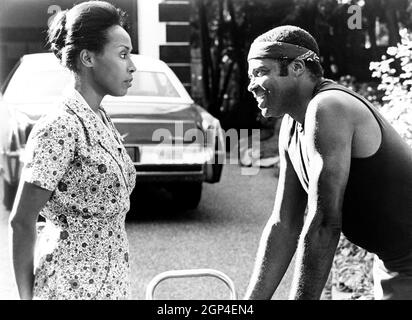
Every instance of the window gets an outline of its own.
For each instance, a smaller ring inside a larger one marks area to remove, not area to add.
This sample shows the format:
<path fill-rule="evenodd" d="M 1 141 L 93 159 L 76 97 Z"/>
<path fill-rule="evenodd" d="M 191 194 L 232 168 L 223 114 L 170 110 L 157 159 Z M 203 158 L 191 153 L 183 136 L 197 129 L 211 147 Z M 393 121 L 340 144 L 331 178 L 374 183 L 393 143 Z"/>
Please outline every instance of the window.
<path fill-rule="evenodd" d="M 133 74 L 134 79 L 132 85 L 129 89 L 127 95 L 130 96 L 146 96 L 169 97 L 179 97 L 178 93 L 174 87 L 165 73 L 161 72 L 142 71 L 138 71 Z"/>
<path fill-rule="evenodd" d="M 71 80 L 71 74 L 63 69 L 37 70 L 24 68 L 24 66 L 18 68 L 9 83 L 4 93 L 4 98 L 8 100 L 34 100 L 46 97 L 60 96 Z M 138 71 L 133 74 L 134 79 L 132 85 L 128 91 L 127 96 L 142 96 L 165 97 L 181 97 L 165 73 L 161 72 L 142 71 Z"/>
<path fill-rule="evenodd" d="M 63 70 L 27 70 L 27 68 L 19 67 L 11 79 L 4 93 L 4 98 L 8 100 L 30 100 L 45 97 L 60 96 L 70 81 L 71 77 L 70 73 Z"/>

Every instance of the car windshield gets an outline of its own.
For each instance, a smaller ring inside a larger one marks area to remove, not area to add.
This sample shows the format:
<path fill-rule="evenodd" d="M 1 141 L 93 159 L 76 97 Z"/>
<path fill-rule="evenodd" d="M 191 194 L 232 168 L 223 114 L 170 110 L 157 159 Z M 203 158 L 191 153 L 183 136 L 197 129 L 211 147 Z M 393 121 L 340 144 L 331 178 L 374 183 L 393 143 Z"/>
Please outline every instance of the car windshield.
<path fill-rule="evenodd" d="M 179 94 L 170 81 L 166 74 L 162 72 L 138 71 L 133 74 L 134 79 L 132 85 L 129 89 L 127 95 L 130 96 L 147 96 L 170 97 L 179 97 Z"/>
<path fill-rule="evenodd" d="M 35 100 L 42 98 L 57 96 L 61 95 L 71 78 L 70 73 L 63 69 L 57 70 L 27 70 L 19 67 L 12 77 L 4 93 L 4 98 L 8 100 Z"/>
<path fill-rule="evenodd" d="M 20 67 L 16 71 L 10 81 L 4 93 L 4 99 L 11 100 L 34 100 L 43 98 L 60 96 L 71 80 L 71 74 L 63 69 L 41 70 L 27 69 Z M 164 72 L 138 71 L 133 74 L 134 81 L 128 91 L 127 96 L 164 97 L 181 97 L 172 83 Z"/>

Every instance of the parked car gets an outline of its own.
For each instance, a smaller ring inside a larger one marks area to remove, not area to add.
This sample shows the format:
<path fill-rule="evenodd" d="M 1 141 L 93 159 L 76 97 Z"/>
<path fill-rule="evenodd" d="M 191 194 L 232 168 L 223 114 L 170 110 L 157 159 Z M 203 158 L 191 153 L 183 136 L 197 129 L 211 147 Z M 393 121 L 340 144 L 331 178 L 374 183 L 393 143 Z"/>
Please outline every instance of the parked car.
<path fill-rule="evenodd" d="M 223 145 L 223 135 L 219 121 L 192 100 L 182 84 L 170 68 L 160 60 L 140 55 L 132 55 L 133 61 L 137 68 L 133 82 L 126 96 L 122 97 L 105 96 L 102 102 L 124 140 L 124 144 L 134 163 L 137 173 L 137 183 L 156 182 L 168 187 L 177 203 L 184 208 L 196 208 L 201 198 L 202 182 L 215 183 L 220 181 L 223 165 L 224 150 Z M 51 52 L 25 55 L 20 60 L 10 74 L 1 91 L 0 106 L 0 137 L 1 149 L 0 162 L 4 187 L 3 201 L 8 210 L 12 207 L 24 160 L 24 148 L 32 127 L 38 119 L 56 106 L 64 90 L 69 84 L 71 78 L 69 72 L 65 70 Z"/>

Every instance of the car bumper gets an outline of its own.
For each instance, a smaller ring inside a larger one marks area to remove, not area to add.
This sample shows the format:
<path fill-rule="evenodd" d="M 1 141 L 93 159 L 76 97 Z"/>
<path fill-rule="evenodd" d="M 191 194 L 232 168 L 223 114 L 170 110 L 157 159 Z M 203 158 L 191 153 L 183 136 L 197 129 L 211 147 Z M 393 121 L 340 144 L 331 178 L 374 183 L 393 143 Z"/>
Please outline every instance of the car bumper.
<path fill-rule="evenodd" d="M 221 179 L 213 172 L 216 172 L 215 158 L 218 152 L 211 148 L 207 148 L 197 145 L 142 145 L 125 144 L 126 149 L 135 166 L 137 174 L 137 183 L 142 182 L 167 182 L 192 181 L 201 182 L 203 181 L 213 183 Z"/>
<path fill-rule="evenodd" d="M 156 163 L 152 164 L 133 162 L 137 173 L 136 183 L 151 182 L 202 182 L 215 183 L 220 181 L 223 164 L 209 161 L 204 163 Z M 4 178 L 10 185 L 18 185 L 23 165 L 23 163 L 20 158 L 20 152 L 9 152 L 1 154 L 2 162 L 0 167 Z"/>
<path fill-rule="evenodd" d="M 141 164 L 135 163 L 136 172 L 137 174 L 136 183 L 155 182 L 202 182 L 206 180 L 206 174 L 205 165 L 199 164 Z"/>

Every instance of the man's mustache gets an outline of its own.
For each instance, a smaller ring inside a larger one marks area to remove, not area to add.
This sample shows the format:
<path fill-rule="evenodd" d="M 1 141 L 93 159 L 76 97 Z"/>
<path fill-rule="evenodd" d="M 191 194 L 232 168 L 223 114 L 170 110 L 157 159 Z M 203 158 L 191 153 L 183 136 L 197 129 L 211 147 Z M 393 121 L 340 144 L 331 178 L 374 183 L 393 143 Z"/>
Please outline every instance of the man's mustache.
<path fill-rule="evenodd" d="M 252 92 L 255 98 L 258 96 L 256 92 L 258 91 L 258 89 L 262 90 L 265 94 L 269 94 L 270 92 L 271 91 L 260 84 L 257 84 L 253 87 Z"/>

